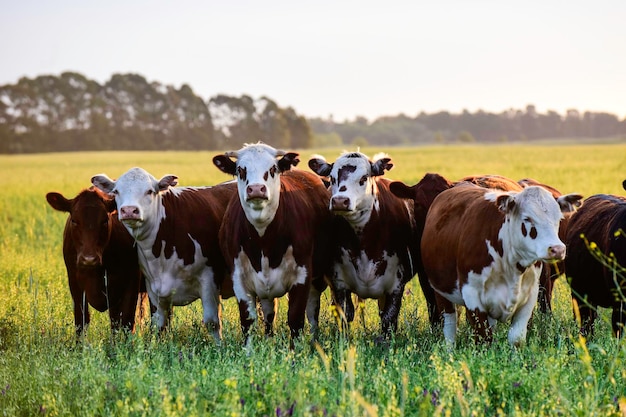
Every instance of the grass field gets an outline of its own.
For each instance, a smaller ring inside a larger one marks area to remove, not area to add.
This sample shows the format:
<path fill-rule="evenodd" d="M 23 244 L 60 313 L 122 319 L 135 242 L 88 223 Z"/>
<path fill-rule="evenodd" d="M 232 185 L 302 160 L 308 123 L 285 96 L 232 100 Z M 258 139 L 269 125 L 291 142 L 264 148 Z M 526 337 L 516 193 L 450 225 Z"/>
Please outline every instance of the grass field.
<path fill-rule="evenodd" d="M 90 184 L 90 177 L 100 172 L 116 178 L 132 166 L 142 166 L 158 178 L 166 174 L 177 174 L 180 185 L 206 185 L 229 179 L 211 164 L 212 152 L 100 153 L 0 156 L 0 177 L 5 178 L 0 203 L 0 415 L 7 416 L 264 416 L 492 416 L 499 415 L 626 416 L 626 342 L 611 338 L 608 311 L 603 310 L 594 340 L 580 341 L 571 312 L 569 289 L 564 278 L 556 283 L 553 315 L 534 314 L 525 348 L 511 349 L 506 340 L 507 325 L 499 325 L 491 346 L 476 346 L 463 319 L 456 348 L 449 350 L 440 334 L 430 333 L 423 296 L 415 278 L 407 288 L 397 334 L 386 346 L 373 343 L 380 329 L 374 301 L 368 300 L 360 308 L 349 335 L 340 335 L 329 305 L 329 294 L 323 294 L 319 344 L 312 346 L 306 334 L 290 352 L 283 299 L 277 323 L 277 335 L 269 340 L 257 333 L 251 353 L 244 349 L 234 299 L 224 301 L 224 343 L 217 347 L 201 324 L 201 307 L 198 301 L 188 306 L 175 308 L 171 329 L 159 338 L 150 327 L 148 318 L 141 321 L 136 334 L 110 334 L 107 314 L 92 311 L 92 323 L 82 344 L 75 341 L 71 301 L 61 251 L 64 214 L 55 211 L 45 202 L 45 193 L 57 190 L 69 198 Z M 516 179 L 531 177 L 567 192 L 626 194 L 621 185 L 626 176 L 626 144 L 603 145 L 564 145 L 448 146 L 415 148 L 363 149 L 370 156 L 379 151 L 388 151 L 395 165 L 387 176 L 413 185 L 427 172 L 436 172 L 452 180 L 471 174 L 499 174 Z M 329 160 L 334 160 L 341 150 L 318 150 Z M 302 151 L 300 168 L 306 169 L 310 151 Z"/>

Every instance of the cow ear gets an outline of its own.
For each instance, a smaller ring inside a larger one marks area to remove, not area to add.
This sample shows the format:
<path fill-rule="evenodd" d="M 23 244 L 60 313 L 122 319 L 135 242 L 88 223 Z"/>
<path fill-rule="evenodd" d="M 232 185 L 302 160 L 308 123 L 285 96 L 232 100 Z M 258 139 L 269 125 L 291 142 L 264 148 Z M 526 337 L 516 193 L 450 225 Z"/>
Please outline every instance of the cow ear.
<path fill-rule="evenodd" d="M 70 212 L 72 200 L 66 199 L 62 194 L 55 192 L 51 192 L 46 194 L 46 199 L 50 206 L 56 210 L 64 212 Z"/>
<path fill-rule="evenodd" d="M 511 211 L 515 208 L 516 204 L 515 200 L 511 194 L 507 193 L 505 194 L 501 194 L 496 197 L 496 204 L 499 210 L 503 212 L 503 213 L 507 213 Z"/>
<path fill-rule="evenodd" d="M 227 174 L 234 176 L 236 175 L 236 164 L 231 158 L 224 154 L 220 154 L 213 157 L 212 161 L 217 168 L 221 171 Z"/>
<path fill-rule="evenodd" d="M 385 170 L 389 170 L 394 166 L 391 162 L 391 158 L 386 157 L 377 160 L 371 164 L 371 168 L 372 176 L 378 176 L 383 175 Z"/>
<path fill-rule="evenodd" d="M 158 185 L 158 191 L 163 191 L 167 190 L 170 186 L 172 187 L 177 185 L 178 183 L 178 177 L 174 175 L 166 175 L 159 180 Z"/>
<path fill-rule="evenodd" d="M 332 170 L 333 164 L 328 164 L 324 158 L 320 156 L 314 157 L 309 160 L 308 164 L 311 170 L 320 176 L 325 177 L 329 175 Z"/>
<path fill-rule="evenodd" d="M 582 206 L 583 195 L 575 193 L 570 193 L 572 194 L 563 195 L 557 198 L 557 202 L 561 209 L 562 213 L 570 213 L 575 211 Z"/>
<path fill-rule="evenodd" d="M 291 166 L 296 166 L 300 161 L 298 157 L 300 155 L 297 153 L 291 152 L 287 152 L 282 158 L 278 160 L 278 167 L 281 173 L 282 172 L 290 170 Z"/>
<path fill-rule="evenodd" d="M 407 185 L 400 181 L 393 181 L 389 186 L 390 190 L 396 197 L 404 199 L 408 199 L 412 200 L 415 198 L 415 194 L 414 187 L 407 186 Z"/>
<path fill-rule="evenodd" d="M 100 174 L 92 177 L 91 182 L 94 186 L 104 192 L 109 194 L 113 192 L 116 183 L 104 174 Z"/>

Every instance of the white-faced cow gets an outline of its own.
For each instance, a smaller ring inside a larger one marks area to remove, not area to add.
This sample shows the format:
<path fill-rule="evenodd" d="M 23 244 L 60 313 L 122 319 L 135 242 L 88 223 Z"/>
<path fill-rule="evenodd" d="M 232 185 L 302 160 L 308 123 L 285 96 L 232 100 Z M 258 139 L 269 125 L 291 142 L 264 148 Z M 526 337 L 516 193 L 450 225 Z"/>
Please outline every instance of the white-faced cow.
<path fill-rule="evenodd" d="M 63 235 L 63 255 L 66 267 L 70 291 L 74 306 L 74 320 L 78 337 L 90 322 L 89 305 L 101 312 L 108 311 L 112 330 L 123 328 L 134 331 L 137 302 L 141 284 L 141 276 L 133 240 L 124 227 L 117 219 L 115 201 L 95 188 L 82 191 L 72 199 L 65 198 L 61 193 L 49 192 L 45 197 L 52 208 L 69 213 Z"/>
<path fill-rule="evenodd" d="M 564 216 L 559 225 L 559 238 L 564 241 L 568 222 L 571 215 L 581 204 L 583 196 L 579 194 L 575 193 L 564 195 L 554 187 L 539 182 L 531 178 L 527 178 L 517 181 L 498 175 L 476 175 L 466 177 L 460 180 L 473 183 L 482 187 L 506 191 L 520 191 L 524 188 L 530 186 L 539 186 L 550 192 L 562 209 Z M 564 271 L 564 265 L 563 261 L 551 261 L 545 263 L 540 275 L 539 286 L 538 303 L 540 311 L 546 313 L 551 311 L 551 302 L 554 282 Z"/>
<path fill-rule="evenodd" d="M 566 237 L 567 250 L 569 254 L 565 261 L 565 270 L 570 282 L 573 301 L 577 301 L 581 322 L 581 334 L 587 336 L 593 334 L 593 327 L 597 314 L 597 307 L 612 308 L 612 330 L 614 335 L 623 336 L 626 323 L 626 278 L 624 272 L 626 265 L 626 197 L 614 195 L 598 194 L 587 198 L 581 208 L 571 216 Z M 626 181 L 622 184 L 626 190 Z"/>
<path fill-rule="evenodd" d="M 119 218 L 135 241 L 140 265 L 146 279 L 146 286 L 151 301 L 158 308 L 152 319 L 161 331 L 168 325 L 172 306 L 186 305 L 201 298 L 203 309 L 203 320 L 218 343 L 221 338 L 221 323 L 220 290 L 227 299 L 231 285 L 227 279 L 225 263 L 220 251 L 217 238 L 223 215 L 231 196 L 237 192 L 234 182 L 208 187 L 177 187 L 177 176 L 167 175 L 158 180 L 141 168 L 136 167 L 129 170 L 115 181 L 102 174 L 92 177 L 92 184 L 115 197 Z"/>
<path fill-rule="evenodd" d="M 421 243 L 422 254 L 425 270 L 436 293 L 439 309 L 444 313 L 444 338 L 453 345 L 455 341 L 457 322 L 456 305 L 464 305 L 467 309 L 468 318 L 478 340 L 491 340 L 493 327 L 497 321 L 511 321 L 508 339 L 513 346 L 525 343 L 528 323 L 537 300 L 539 278 L 544 260 L 559 260 L 565 257 L 565 246 L 558 236 L 558 228 L 562 216 L 561 208 L 552 195 L 542 187 L 532 186 L 517 192 L 495 191 L 469 183 L 462 183 L 440 193 L 430 206 Z"/>
<path fill-rule="evenodd" d="M 354 318 L 354 309 L 350 296 L 350 291 L 363 299 L 377 299 L 383 338 L 396 330 L 405 286 L 415 274 L 414 259 L 419 248 L 415 236 L 415 227 L 412 201 L 398 199 L 389 190 L 390 180 L 381 176 L 393 166 L 389 157 L 382 155 L 371 160 L 361 152 L 345 152 L 333 163 L 329 163 L 321 156 L 310 159 L 309 167 L 320 176 L 330 178 L 331 197 L 327 202 L 329 210 L 334 214 L 332 225 L 332 255 L 333 269 L 331 281 L 337 304 L 343 309 L 348 323 Z"/>
<path fill-rule="evenodd" d="M 323 252 L 329 246 L 321 240 L 326 237 L 329 215 L 326 206 L 329 194 L 321 180 L 312 173 L 290 169 L 299 162 L 297 153 L 281 151 L 262 143 L 244 145 L 242 149 L 215 156 L 212 161 L 223 172 L 237 177 L 238 195 L 233 196 L 226 212 L 220 232 L 220 242 L 224 256 L 231 270 L 235 295 L 240 302 L 240 313 L 244 335 L 249 336 L 249 329 L 257 316 L 256 308 L 258 299 L 262 308 L 266 334 L 272 334 L 278 298 L 288 294 L 289 309 L 287 318 L 291 333 L 291 345 L 303 327 L 306 313 L 313 332 L 317 329 L 320 292 L 326 287 L 323 279 L 328 257 Z"/>

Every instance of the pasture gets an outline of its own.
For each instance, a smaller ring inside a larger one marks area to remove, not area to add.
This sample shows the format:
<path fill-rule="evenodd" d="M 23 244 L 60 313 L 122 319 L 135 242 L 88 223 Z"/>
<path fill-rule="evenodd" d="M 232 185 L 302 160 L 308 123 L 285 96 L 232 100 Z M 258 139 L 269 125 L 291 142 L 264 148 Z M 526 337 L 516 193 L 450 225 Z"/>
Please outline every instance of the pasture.
<path fill-rule="evenodd" d="M 466 321 L 461 319 L 456 348 L 448 349 L 441 334 L 431 333 L 423 297 L 416 278 L 408 285 L 400 315 L 398 332 L 386 345 L 374 343 L 380 327 L 375 302 L 368 300 L 360 306 L 349 334 L 340 334 L 328 291 L 322 295 L 319 344 L 311 345 L 308 333 L 299 339 L 293 352 L 288 349 L 289 330 L 285 321 L 286 303 L 282 300 L 275 338 L 267 339 L 257 330 L 252 350 L 244 349 L 235 299 L 224 300 L 223 344 L 217 347 L 201 323 L 202 309 L 198 300 L 187 307 L 175 307 L 170 330 L 159 337 L 150 326 L 149 318 L 140 319 L 136 334 L 111 334 L 107 314 L 92 311 L 92 322 L 84 339 L 76 344 L 71 302 L 61 248 L 66 215 L 53 210 L 45 201 L 46 192 L 57 191 L 70 198 L 90 185 L 90 177 L 101 172 L 116 178 L 132 166 L 141 166 L 158 178 L 166 174 L 177 174 L 180 185 L 210 185 L 230 179 L 213 166 L 210 159 L 216 152 L 104 152 L 34 155 L 0 156 L 0 173 L 4 184 L 0 201 L 0 415 L 7 416 L 366 416 L 464 416 L 503 415 L 626 416 L 626 338 L 620 341 L 610 336 L 610 312 L 602 310 L 595 337 L 589 341 L 579 338 L 571 307 L 569 288 L 565 279 L 559 279 L 555 287 L 552 316 L 536 312 L 530 324 L 527 345 L 517 350 L 509 346 L 506 339 L 507 325 L 499 325 L 490 346 L 475 346 Z M 416 148 L 362 149 L 370 157 L 381 150 L 390 154 L 395 167 L 385 176 L 413 185 L 427 172 L 436 172 L 452 180 L 471 174 L 499 174 L 515 179 L 530 177 L 553 186 L 565 193 L 578 192 L 586 196 L 598 193 L 626 194 L 621 185 L 626 176 L 626 144 L 558 145 L 445 146 Z M 306 170 L 309 157 L 317 152 L 334 161 L 341 149 L 301 151 L 299 168 Z"/>

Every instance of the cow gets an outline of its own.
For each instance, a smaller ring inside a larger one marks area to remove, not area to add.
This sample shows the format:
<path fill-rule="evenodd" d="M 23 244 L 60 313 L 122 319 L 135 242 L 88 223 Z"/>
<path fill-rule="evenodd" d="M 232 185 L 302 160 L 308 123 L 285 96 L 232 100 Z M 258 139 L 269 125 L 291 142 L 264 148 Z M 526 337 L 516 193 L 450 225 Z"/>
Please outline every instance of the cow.
<path fill-rule="evenodd" d="M 575 193 L 569 194 L 563 198 L 563 194 L 555 188 L 531 178 L 527 178 L 516 181 L 499 175 L 476 175 L 462 178 L 460 181 L 467 181 L 483 187 L 507 191 L 519 191 L 524 188 L 530 186 L 540 186 L 550 192 L 560 205 L 564 205 L 564 216 L 559 225 L 559 237 L 563 242 L 565 235 L 570 215 L 581 205 L 582 195 Z M 564 265 L 563 261 L 557 261 L 553 262 L 546 262 L 541 272 L 538 299 L 539 310 L 544 313 L 551 312 L 552 308 L 551 302 L 554 285 L 555 280 L 564 272 Z"/>
<path fill-rule="evenodd" d="M 198 299 L 202 302 L 204 323 L 216 342 L 220 343 L 222 337 L 220 296 L 226 298 L 232 296 L 232 286 L 227 275 L 225 262 L 219 249 L 218 238 L 219 228 L 230 197 L 236 193 L 236 184 L 232 182 L 208 187 L 176 187 L 179 178 L 174 175 L 165 175 L 159 180 L 140 167 L 133 167 L 123 174 L 115 181 L 103 174 L 93 176 L 91 180 L 93 185 L 114 196 L 118 209 L 118 217 L 134 240 L 136 245 L 139 263 L 146 280 L 146 287 L 150 300 L 157 307 L 152 321 L 161 332 L 169 325 L 172 307 L 186 305 Z"/>
<path fill-rule="evenodd" d="M 492 327 L 498 322 L 511 321 L 508 337 L 510 345 L 519 346 L 525 342 L 528 323 L 537 300 L 542 261 L 562 260 L 565 256 L 566 248 L 558 236 L 558 228 L 564 210 L 546 189 L 536 186 L 525 187 L 520 191 L 505 192 L 486 188 L 464 181 L 440 193 L 434 200 L 428 212 L 421 242 L 422 260 L 431 285 L 435 290 L 439 310 L 443 312 L 444 323 L 443 328 L 444 337 L 451 346 L 455 344 L 457 323 L 456 304 L 465 306 L 476 340 L 492 341 Z"/>
<path fill-rule="evenodd" d="M 130 331 L 135 331 L 135 315 L 142 279 L 133 240 L 118 220 L 114 200 L 93 187 L 82 191 L 73 198 L 69 199 L 57 192 L 46 193 L 46 199 L 50 206 L 56 210 L 69 213 L 63 233 L 63 255 L 73 304 L 75 331 L 79 338 L 90 323 L 89 305 L 100 312 L 108 311 L 112 330 L 126 329 Z"/>
<path fill-rule="evenodd" d="M 456 184 L 436 173 L 427 173 L 416 185 L 409 186 L 400 181 L 391 182 L 389 187 L 391 192 L 397 197 L 408 200 L 412 200 L 414 204 L 415 234 L 415 244 L 417 248 L 421 240 L 428 210 L 433 201 L 441 192 L 450 188 Z M 430 284 L 424 268 L 421 254 L 421 250 L 416 250 L 414 257 L 414 267 L 427 303 L 431 328 L 441 324 L 441 312 L 438 311 L 436 303 L 435 293 Z"/>
<path fill-rule="evenodd" d="M 221 249 L 231 272 L 234 292 L 240 303 L 240 314 L 242 329 L 247 341 L 251 342 L 249 330 L 257 318 L 257 300 L 260 304 L 267 336 L 273 334 L 278 299 L 288 293 L 288 310 L 287 319 L 291 334 L 290 347 L 303 328 L 306 314 L 314 337 L 317 332 L 320 294 L 326 286 L 324 278 L 328 256 L 324 253 L 328 245 L 325 240 L 330 216 L 326 208 L 329 194 L 322 181 L 313 173 L 291 168 L 299 163 L 298 154 L 277 149 L 260 142 L 253 144 L 246 144 L 239 150 L 213 156 L 213 164 L 223 172 L 236 177 L 238 192 L 232 196 L 219 232 Z"/>
<path fill-rule="evenodd" d="M 597 316 L 597 307 L 612 308 L 612 331 L 615 336 L 623 337 L 626 323 L 626 278 L 624 272 L 626 265 L 626 197 L 617 195 L 597 194 L 587 198 L 581 208 L 571 216 L 565 240 L 569 254 L 565 261 L 565 271 L 570 283 L 572 299 L 577 304 L 581 322 L 580 332 L 584 336 L 593 336 L 594 322 Z M 626 181 L 622 184 L 626 190 Z"/>
<path fill-rule="evenodd" d="M 353 293 L 362 299 L 377 299 L 381 323 L 381 338 L 389 337 L 396 329 L 405 286 L 416 273 L 415 262 L 419 249 L 415 237 L 416 233 L 412 201 L 404 201 L 397 198 L 390 191 L 391 180 L 382 177 L 385 171 L 392 168 L 391 158 L 385 155 L 377 155 L 372 159 L 360 152 L 343 152 L 334 163 L 329 163 L 321 156 L 314 156 L 309 161 L 309 168 L 322 177 L 329 177 L 331 197 L 325 202 L 332 213 L 332 273 L 330 280 L 336 303 L 343 309 L 347 323 L 354 319 L 354 307 L 349 293 Z"/>

